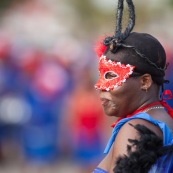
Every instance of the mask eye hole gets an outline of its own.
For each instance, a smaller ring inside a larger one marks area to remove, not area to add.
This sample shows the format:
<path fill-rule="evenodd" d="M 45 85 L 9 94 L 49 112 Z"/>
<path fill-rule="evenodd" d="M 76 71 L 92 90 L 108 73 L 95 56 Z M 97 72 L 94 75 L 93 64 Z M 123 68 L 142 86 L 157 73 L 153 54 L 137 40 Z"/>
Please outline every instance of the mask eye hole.
<path fill-rule="evenodd" d="M 113 79 L 114 79 L 118 77 L 118 76 L 115 72 L 109 71 L 105 73 L 105 79 L 110 79 L 108 80 Z"/>

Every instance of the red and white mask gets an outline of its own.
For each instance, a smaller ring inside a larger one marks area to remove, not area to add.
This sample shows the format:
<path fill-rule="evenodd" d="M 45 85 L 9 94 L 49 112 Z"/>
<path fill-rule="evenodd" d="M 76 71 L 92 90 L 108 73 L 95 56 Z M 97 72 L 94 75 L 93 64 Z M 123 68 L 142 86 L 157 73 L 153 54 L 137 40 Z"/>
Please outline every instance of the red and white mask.
<path fill-rule="evenodd" d="M 126 64 L 121 64 L 121 62 L 117 62 L 106 59 L 106 56 L 102 55 L 100 58 L 99 65 L 100 78 L 99 79 L 95 86 L 96 89 L 101 90 L 105 90 L 107 91 L 112 90 L 117 87 L 122 85 L 129 77 L 132 74 L 135 67 L 136 66 L 128 65 L 130 64 L 124 65 Z M 113 74 L 111 78 L 107 77 L 110 73 Z"/>

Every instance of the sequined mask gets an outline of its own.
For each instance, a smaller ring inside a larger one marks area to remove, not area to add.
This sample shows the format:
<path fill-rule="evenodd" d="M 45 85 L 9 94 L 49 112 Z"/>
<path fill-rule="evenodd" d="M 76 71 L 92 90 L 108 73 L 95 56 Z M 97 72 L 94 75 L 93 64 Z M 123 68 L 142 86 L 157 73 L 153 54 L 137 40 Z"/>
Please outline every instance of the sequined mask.
<path fill-rule="evenodd" d="M 95 88 L 99 90 L 105 90 L 107 91 L 112 90 L 117 87 L 122 85 L 129 77 L 133 72 L 133 69 L 136 67 L 128 64 L 127 65 L 123 64 L 119 63 L 121 62 L 116 62 L 111 60 L 107 60 L 106 58 L 107 57 L 103 55 L 100 57 L 99 66 L 100 77 L 98 81 L 95 85 Z M 112 76 L 110 79 L 108 76 L 111 72 Z"/>

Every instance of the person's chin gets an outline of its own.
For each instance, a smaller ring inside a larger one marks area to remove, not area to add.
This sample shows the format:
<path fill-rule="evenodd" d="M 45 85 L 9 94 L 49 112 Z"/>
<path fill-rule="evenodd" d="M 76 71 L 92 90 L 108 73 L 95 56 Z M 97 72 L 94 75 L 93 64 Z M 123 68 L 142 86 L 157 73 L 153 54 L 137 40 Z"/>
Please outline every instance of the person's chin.
<path fill-rule="evenodd" d="M 114 104 L 112 104 L 110 100 L 106 100 L 105 102 L 105 99 L 102 103 L 102 107 L 104 111 L 104 113 L 108 116 L 116 116 L 118 112 L 117 108 L 116 110 Z"/>
<path fill-rule="evenodd" d="M 113 117 L 117 117 L 117 113 L 109 110 L 104 110 L 104 112 L 107 116 L 111 117 L 115 116 Z"/>

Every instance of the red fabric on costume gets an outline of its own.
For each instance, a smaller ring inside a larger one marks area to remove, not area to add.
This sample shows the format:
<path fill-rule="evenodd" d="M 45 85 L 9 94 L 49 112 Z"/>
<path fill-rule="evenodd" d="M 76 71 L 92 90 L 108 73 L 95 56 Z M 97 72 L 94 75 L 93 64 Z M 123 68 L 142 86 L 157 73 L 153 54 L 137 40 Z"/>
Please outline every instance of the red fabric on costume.
<path fill-rule="evenodd" d="M 172 99 L 172 92 L 169 90 L 165 90 L 162 95 L 162 99 L 161 102 L 162 106 L 164 106 L 167 110 L 169 115 L 173 118 L 173 110 L 166 102 L 166 100 L 168 100 Z"/>

